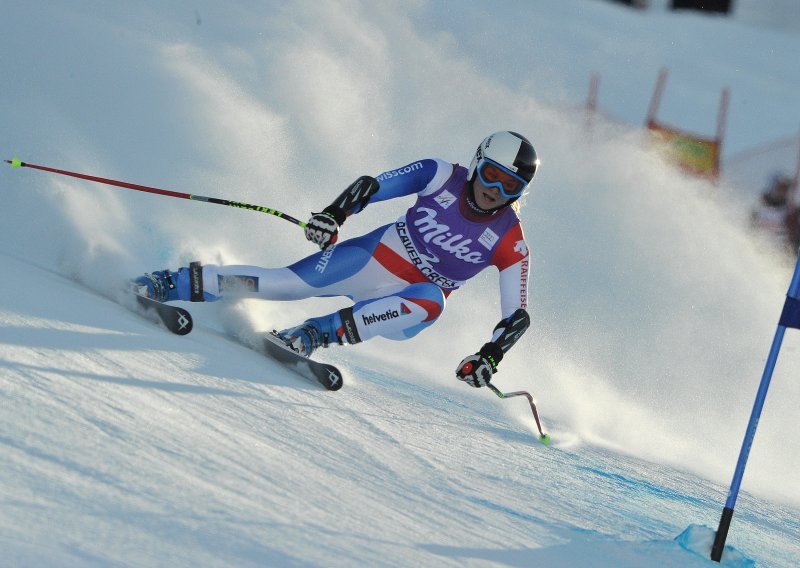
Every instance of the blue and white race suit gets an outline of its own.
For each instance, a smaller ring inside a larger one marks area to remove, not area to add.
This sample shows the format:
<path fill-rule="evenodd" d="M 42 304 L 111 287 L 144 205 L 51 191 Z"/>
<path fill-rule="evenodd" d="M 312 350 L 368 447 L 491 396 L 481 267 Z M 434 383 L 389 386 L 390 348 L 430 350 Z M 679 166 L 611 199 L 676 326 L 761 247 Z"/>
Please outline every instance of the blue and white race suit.
<path fill-rule="evenodd" d="M 377 336 L 400 340 L 412 337 L 436 321 L 445 307 L 445 298 L 490 264 L 499 270 L 502 318 L 507 318 L 518 309 L 527 307 L 529 253 L 516 211 L 508 206 L 489 216 L 474 211 L 467 199 L 469 192 L 466 168 L 438 159 L 424 159 L 377 176 L 380 187 L 369 202 L 375 202 L 416 194 L 416 201 L 400 218 L 365 235 L 340 242 L 330 249 L 313 254 L 287 267 L 275 268 L 205 265 L 202 272 L 205 300 L 213 301 L 236 289 L 237 296 L 244 287 L 249 295 L 269 300 L 298 300 L 311 297 L 344 296 L 351 299 L 356 335 L 361 341 Z"/>

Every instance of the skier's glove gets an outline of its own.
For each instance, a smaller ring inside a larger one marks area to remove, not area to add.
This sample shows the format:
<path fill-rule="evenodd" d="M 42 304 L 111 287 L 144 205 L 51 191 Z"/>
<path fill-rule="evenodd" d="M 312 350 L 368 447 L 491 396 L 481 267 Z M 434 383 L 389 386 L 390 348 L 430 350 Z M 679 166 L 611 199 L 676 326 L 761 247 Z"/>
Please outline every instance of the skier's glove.
<path fill-rule="evenodd" d="M 319 213 L 313 213 L 311 217 L 306 224 L 305 231 L 305 235 L 308 240 L 316 244 L 323 250 L 327 250 L 335 244 L 338 238 L 338 234 L 339 224 L 333 214 L 326 210 Z"/>
<path fill-rule="evenodd" d="M 502 359 L 503 353 L 497 344 L 490 342 L 484 345 L 478 353 L 466 357 L 459 365 L 456 371 L 457 378 L 476 388 L 486 386 L 490 381 L 494 373 L 497 372 L 497 366 Z"/>

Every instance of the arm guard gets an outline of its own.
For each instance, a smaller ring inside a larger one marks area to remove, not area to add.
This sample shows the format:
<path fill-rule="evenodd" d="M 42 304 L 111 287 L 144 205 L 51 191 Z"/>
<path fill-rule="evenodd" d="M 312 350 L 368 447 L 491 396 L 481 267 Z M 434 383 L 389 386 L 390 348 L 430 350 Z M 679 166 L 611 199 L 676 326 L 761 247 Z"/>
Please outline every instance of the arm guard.
<path fill-rule="evenodd" d="M 494 327 L 493 340 L 487 343 L 481 348 L 480 353 L 485 356 L 490 357 L 495 366 L 501 361 L 504 355 L 519 339 L 524 333 L 530 325 L 530 317 L 525 309 L 521 308 L 514 312 L 511 316 L 501 321 Z"/>
<path fill-rule="evenodd" d="M 380 186 L 378 182 L 375 178 L 368 176 L 361 176 L 354 182 L 330 205 L 322 211 L 331 215 L 339 226 L 341 226 L 349 214 L 361 211 L 366 207 L 370 199 L 378 190 Z"/>

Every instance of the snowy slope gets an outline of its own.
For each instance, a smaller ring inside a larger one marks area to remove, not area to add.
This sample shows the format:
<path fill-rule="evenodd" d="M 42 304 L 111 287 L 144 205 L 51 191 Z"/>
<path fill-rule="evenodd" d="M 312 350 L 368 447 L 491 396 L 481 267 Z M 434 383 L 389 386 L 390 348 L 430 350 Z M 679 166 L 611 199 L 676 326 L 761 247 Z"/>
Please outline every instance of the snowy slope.
<path fill-rule="evenodd" d="M 792 267 L 744 228 L 746 213 L 719 188 L 681 177 L 647 152 L 639 132 L 601 123 L 588 146 L 579 110 L 591 70 L 604 73 L 600 105 L 634 125 L 642 120 L 658 66 L 673 69 L 664 118 L 703 131 L 712 123 L 720 87 L 732 86 L 730 151 L 793 132 L 800 120 L 795 102 L 797 36 L 698 15 L 631 11 L 609 3 L 543 0 L 504 3 L 488 15 L 482 2 L 297 2 L 165 3 L 153 0 L 125 7 L 89 2 L 4 6 L 0 29 L 0 56 L 7 78 L 0 92 L 0 156 L 285 209 L 296 217 L 319 208 L 359 174 L 378 172 L 430 154 L 465 163 L 482 135 L 502 127 L 530 135 L 545 164 L 522 213 L 534 260 L 531 302 L 534 325 L 495 378 L 502 390 L 531 389 L 556 443 L 549 449 L 536 443 L 527 404 L 467 388 L 452 377 L 455 363 L 482 343 L 498 318 L 495 294 L 494 276 L 482 276 L 452 297 L 440 323 L 415 342 L 378 341 L 323 355 L 347 370 L 345 389 L 331 394 L 288 373 L 243 344 L 262 332 L 342 303 L 191 305 L 197 327 L 188 338 L 173 337 L 113 301 L 127 276 L 193 261 L 278 265 L 311 251 L 294 226 L 253 213 L 117 190 L 27 170 L 0 169 L 0 260 L 7 276 L 0 284 L 0 453 L 0 552 L 10 566 L 304 565 L 708 566 L 672 540 L 693 523 L 715 528 Z M 792 566 L 800 555 L 800 437 L 795 435 L 800 343 L 788 333 L 728 541 L 762 566 Z M 346 237 L 391 219 L 409 203 L 380 203 L 347 222 Z"/>
<path fill-rule="evenodd" d="M 721 488 L 677 471 L 564 440 L 551 449 L 536 443 L 529 415 L 527 427 L 504 418 L 501 406 L 516 404 L 491 397 L 463 397 L 426 386 L 423 378 L 351 363 L 345 391 L 327 393 L 215 331 L 201 327 L 185 338 L 176 337 L 75 283 L 11 257 L 3 257 L 3 264 L 30 285 L 21 289 L 4 282 L 0 295 L 0 358 L 3 368 L 3 508 L 2 545 L 7 566 L 142 565 L 262 566 L 569 565 L 640 566 L 656 560 L 666 566 L 701 566 L 707 563 L 671 541 L 689 520 L 713 524 Z M 792 555 L 783 522 L 798 523 L 797 515 L 745 498 L 740 526 L 752 548 L 769 539 L 779 540 L 768 556 L 780 560 Z M 43 294 L 58 300 L 43 304 Z"/>

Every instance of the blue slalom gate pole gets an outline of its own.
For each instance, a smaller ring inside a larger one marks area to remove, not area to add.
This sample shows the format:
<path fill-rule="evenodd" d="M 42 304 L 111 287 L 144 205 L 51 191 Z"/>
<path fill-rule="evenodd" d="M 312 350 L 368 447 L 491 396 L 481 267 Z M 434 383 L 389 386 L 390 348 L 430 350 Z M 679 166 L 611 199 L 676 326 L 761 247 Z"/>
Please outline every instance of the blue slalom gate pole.
<path fill-rule="evenodd" d="M 800 329 L 800 300 L 798 296 L 800 289 L 800 258 L 798 258 L 779 323 L 772 344 L 761 380 L 743 442 L 732 482 L 722 514 L 711 553 L 711 560 L 720 562 L 733 515 L 744 472 L 770 383 L 786 329 L 791 328 Z"/>

